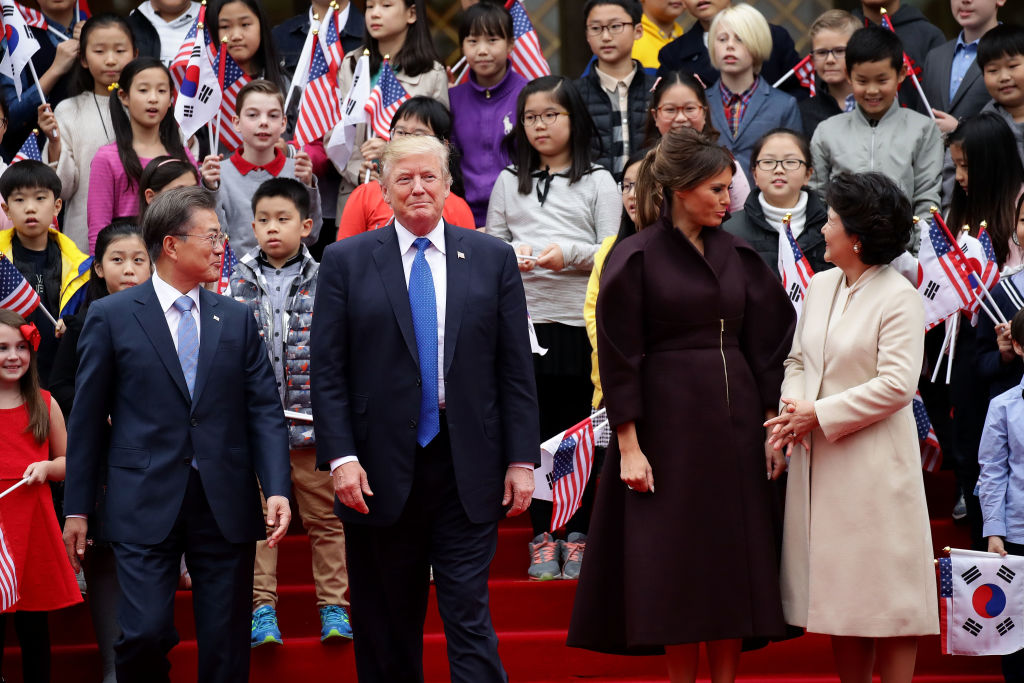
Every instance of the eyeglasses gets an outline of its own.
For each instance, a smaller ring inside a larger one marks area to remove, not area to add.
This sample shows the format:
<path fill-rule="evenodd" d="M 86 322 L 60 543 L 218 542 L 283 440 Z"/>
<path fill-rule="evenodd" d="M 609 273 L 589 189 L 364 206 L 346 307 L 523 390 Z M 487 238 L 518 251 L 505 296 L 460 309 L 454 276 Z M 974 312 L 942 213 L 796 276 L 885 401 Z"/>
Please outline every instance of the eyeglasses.
<path fill-rule="evenodd" d="M 844 60 L 846 49 L 847 47 L 843 46 L 829 49 L 827 48 L 821 48 L 810 51 L 814 58 L 820 61 L 825 61 L 830 54 L 838 61 Z"/>
<path fill-rule="evenodd" d="M 793 171 L 798 170 L 803 166 L 807 165 L 805 161 L 797 159 L 784 159 L 780 160 L 763 158 L 756 161 L 756 165 L 760 170 L 768 172 L 774 171 L 780 164 L 785 171 Z"/>
<path fill-rule="evenodd" d="M 664 105 L 657 107 L 655 111 L 663 118 L 668 119 L 673 119 L 677 116 L 679 112 L 683 113 L 685 117 L 692 119 L 700 115 L 704 110 L 703 105 L 692 104 L 688 104 L 682 107 L 672 105 Z"/>
<path fill-rule="evenodd" d="M 523 120 L 524 125 L 530 127 L 536 127 L 541 120 L 546 125 L 553 125 L 559 116 L 563 116 L 570 117 L 569 113 L 565 112 L 551 111 L 540 114 L 528 114 L 524 115 Z"/>
<path fill-rule="evenodd" d="M 214 234 L 199 235 L 193 234 L 183 234 L 173 235 L 176 237 L 184 239 L 190 237 L 201 239 L 208 241 L 211 247 L 223 246 L 229 237 L 224 232 L 219 232 Z"/>
<path fill-rule="evenodd" d="M 392 137 L 419 136 L 425 136 L 433 134 L 425 131 L 407 130 L 399 128 L 395 128 L 392 132 Z"/>
<path fill-rule="evenodd" d="M 606 29 L 610 35 L 618 35 L 622 34 L 626 26 L 634 26 L 634 22 L 617 22 L 607 25 L 600 25 L 594 24 L 586 26 L 586 31 L 589 36 L 596 37 L 602 35 Z"/>
<path fill-rule="evenodd" d="M 635 191 L 636 186 L 636 182 L 632 181 L 626 182 L 625 181 L 620 183 L 620 190 L 623 195 L 627 195 Z"/>

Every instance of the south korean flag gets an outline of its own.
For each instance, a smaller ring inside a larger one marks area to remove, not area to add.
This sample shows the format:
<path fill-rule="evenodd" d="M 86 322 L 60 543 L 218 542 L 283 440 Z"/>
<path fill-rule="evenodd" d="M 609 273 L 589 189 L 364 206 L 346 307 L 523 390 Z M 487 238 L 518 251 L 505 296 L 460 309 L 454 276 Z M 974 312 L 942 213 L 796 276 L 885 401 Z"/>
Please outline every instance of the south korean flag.
<path fill-rule="evenodd" d="M 999 554 L 952 549 L 948 558 L 939 559 L 940 624 L 943 653 L 958 655 L 1000 655 L 1013 653 L 1024 648 L 1024 557 L 1011 555 L 1000 558 Z"/>
<path fill-rule="evenodd" d="M 186 138 L 189 138 L 215 118 L 220 108 L 223 95 L 211 59 L 206 33 L 202 24 L 198 24 L 199 33 L 191 52 L 175 104 L 174 115 Z"/>

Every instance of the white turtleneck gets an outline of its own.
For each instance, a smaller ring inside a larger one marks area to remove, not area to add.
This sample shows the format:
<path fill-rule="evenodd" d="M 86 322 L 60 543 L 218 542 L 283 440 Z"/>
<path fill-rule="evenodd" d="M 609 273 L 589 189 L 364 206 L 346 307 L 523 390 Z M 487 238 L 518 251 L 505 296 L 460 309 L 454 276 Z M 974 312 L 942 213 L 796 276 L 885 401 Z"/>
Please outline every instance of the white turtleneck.
<path fill-rule="evenodd" d="M 758 198 L 766 220 L 776 231 L 781 232 L 783 220 L 786 213 L 791 213 L 790 226 L 794 239 L 798 237 L 804 230 L 806 219 L 806 212 L 808 196 L 806 191 L 801 191 L 797 204 L 791 208 L 778 208 L 768 203 L 763 193 L 759 193 Z"/>

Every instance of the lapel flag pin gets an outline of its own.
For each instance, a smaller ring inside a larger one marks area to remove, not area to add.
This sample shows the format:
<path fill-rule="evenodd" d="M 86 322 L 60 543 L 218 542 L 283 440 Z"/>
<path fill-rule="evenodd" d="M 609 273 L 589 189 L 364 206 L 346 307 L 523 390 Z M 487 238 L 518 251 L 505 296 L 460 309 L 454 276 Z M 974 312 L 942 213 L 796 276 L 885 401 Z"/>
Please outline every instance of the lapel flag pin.
<path fill-rule="evenodd" d="M 219 316 L 215 315 L 213 315 L 213 320 L 219 322 L 220 320 Z"/>
<path fill-rule="evenodd" d="M 464 252 L 460 251 L 457 251 L 457 257 L 460 259 L 465 259 L 465 255 Z"/>

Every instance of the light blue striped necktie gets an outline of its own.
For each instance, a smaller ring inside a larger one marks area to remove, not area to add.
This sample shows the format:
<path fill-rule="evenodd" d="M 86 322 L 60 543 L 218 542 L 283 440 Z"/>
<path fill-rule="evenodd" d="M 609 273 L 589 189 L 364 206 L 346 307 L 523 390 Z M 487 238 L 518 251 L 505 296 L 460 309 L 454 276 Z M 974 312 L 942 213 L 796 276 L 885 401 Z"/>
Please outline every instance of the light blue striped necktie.
<path fill-rule="evenodd" d="M 190 395 L 190 397 L 193 393 L 197 371 L 197 367 L 199 348 L 199 340 L 196 322 L 191 312 L 194 302 L 189 296 L 184 295 L 175 300 L 173 305 L 181 314 L 177 330 L 178 340 L 177 353 Z"/>
<path fill-rule="evenodd" d="M 435 290 L 431 270 L 424 253 L 431 243 L 429 239 L 421 237 L 413 241 L 417 251 L 410 271 L 409 284 L 409 295 L 421 376 L 421 402 L 417 433 L 417 441 L 420 446 L 426 446 L 439 432 L 438 351 L 438 334 Z"/>

